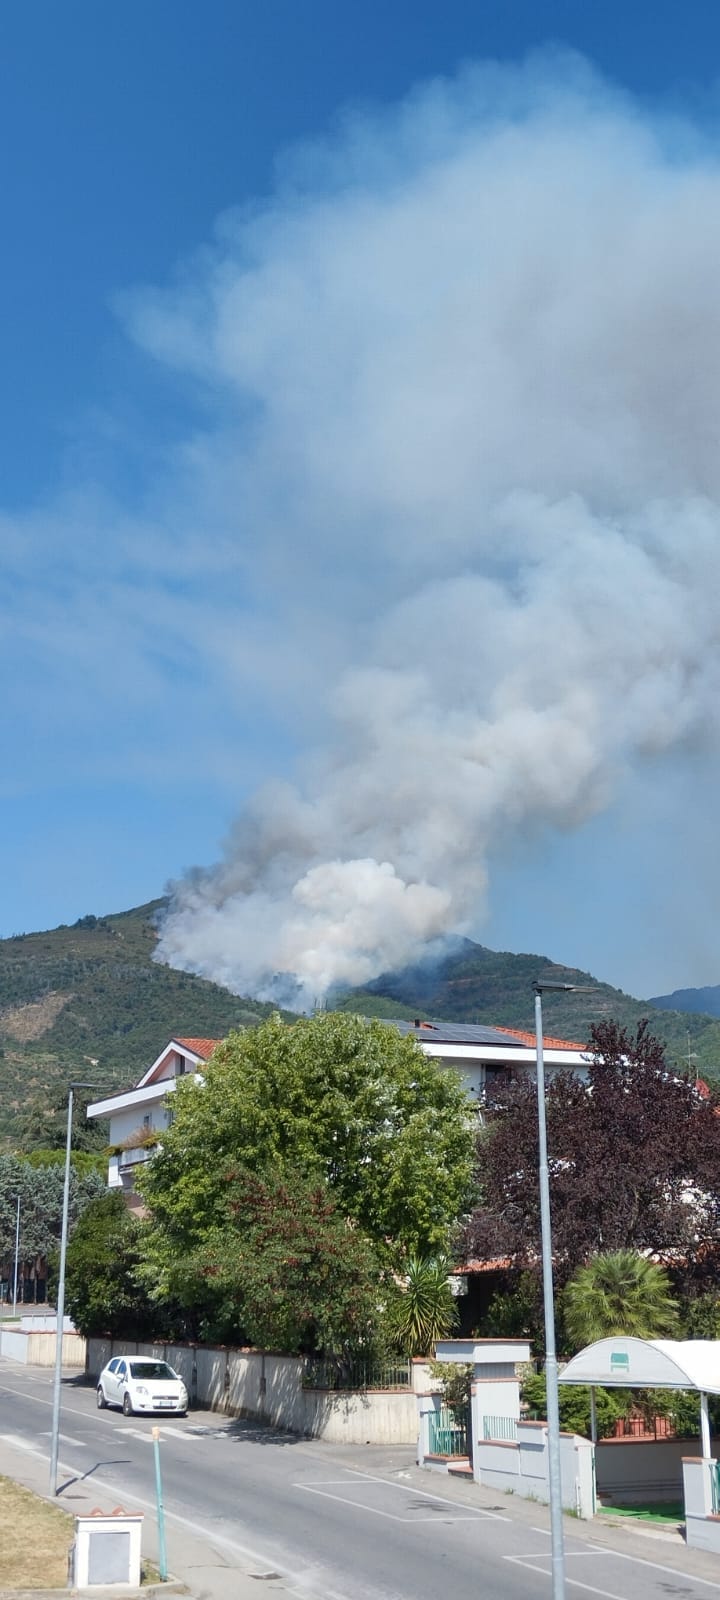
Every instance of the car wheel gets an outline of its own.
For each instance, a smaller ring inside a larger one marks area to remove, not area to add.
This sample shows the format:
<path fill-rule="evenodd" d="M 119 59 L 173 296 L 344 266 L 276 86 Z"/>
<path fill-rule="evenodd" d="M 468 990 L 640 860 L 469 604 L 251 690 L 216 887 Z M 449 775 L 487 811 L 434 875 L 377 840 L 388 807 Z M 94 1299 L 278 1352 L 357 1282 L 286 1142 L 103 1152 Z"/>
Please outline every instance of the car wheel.
<path fill-rule="evenodd" d="M 97 1403 L 98 1409 L 106 1409 L 108 1403 L 101 1385 L 99 1385 L 97 1389 Z"/>
<path fill-rule="evenodd" d="M 123 1414 L 127 1417 L 133 1415 L 133 1409 L 131 1399 L 129 1394 L 126 1390 L 123 1400 L 122 1406 Z"/>

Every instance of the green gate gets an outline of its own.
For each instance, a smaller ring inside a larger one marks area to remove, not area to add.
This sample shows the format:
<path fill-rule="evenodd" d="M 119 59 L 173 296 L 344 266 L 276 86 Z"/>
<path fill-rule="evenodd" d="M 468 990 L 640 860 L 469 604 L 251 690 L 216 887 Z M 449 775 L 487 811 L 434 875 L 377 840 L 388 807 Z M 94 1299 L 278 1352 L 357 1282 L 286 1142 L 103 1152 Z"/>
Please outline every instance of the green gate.
<path fill-rule="evenodd" d="M 468 1439 L 469 1431 L 467 1414 L 463 1415 L 443 1406 L 437 1411 L 430 1414 L 429 1444 L 431 1454 L 449 1457 L 464 1457 L 468 1455 Z"/>

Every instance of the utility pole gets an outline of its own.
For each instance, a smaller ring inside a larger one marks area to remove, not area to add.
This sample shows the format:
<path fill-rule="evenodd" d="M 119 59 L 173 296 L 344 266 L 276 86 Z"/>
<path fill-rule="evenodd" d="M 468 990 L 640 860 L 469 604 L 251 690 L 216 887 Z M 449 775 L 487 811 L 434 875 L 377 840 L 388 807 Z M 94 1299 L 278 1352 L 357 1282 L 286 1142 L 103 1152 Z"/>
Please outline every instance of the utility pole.
<path fill-rule="evenodd" d="M 65 1295 L 65 1276 L 67 1245 L 69 1206 L 70 1165 L 74 1092 L 79 1089 L 107 1090 L 107 1085 L 75 1082 L 68 1085 L 68 1102 L 60 1257 L 56 1313 L 56 1341 L 50 1462 L 50 1492 L 53 1497 L 57 1494 L 57 1475 L 61 1398 L 63 1335 Z"/>
<path fill-rule="evenodd" d="M 19 1256 L 19 1241 L 20 1219 L 20 1211 L 21 1199 L 19 1195 L 16 1198 L 16 1219 L 15 1242 L 14 1267 L 13 1292 L 13 1318 L 16 1314 L 18 1276 Z"/>

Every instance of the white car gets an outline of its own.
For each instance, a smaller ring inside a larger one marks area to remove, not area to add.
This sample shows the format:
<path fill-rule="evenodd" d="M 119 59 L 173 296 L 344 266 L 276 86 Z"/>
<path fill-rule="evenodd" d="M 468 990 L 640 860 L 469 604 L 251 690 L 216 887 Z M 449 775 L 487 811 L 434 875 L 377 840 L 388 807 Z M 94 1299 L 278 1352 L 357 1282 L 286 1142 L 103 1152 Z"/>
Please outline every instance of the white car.
<path fill-rule="evenodd" d="M 166 1412 L 183 1416 L 187 1414 L 188 1394 L 185 1384 L 178 1374 L 164 1361 L 148 1357 L 114 1357 L 100 1374 L 97 1387 L 97 1404 L 100 1409 L 110 1406 L 120 1406 L 127 1417 L 135 1413 Z"/>

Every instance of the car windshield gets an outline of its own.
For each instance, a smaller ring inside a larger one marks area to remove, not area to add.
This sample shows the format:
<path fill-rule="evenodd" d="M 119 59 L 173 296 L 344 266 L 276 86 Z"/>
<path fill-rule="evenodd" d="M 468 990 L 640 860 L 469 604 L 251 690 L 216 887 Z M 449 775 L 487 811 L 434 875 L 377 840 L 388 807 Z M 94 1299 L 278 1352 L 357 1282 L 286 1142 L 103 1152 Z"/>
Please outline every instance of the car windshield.
<path fill-rule="evenodd" d="M 133 1379 L 156 1379 L 175 1380 L 177 1375 L 167 1363 L 160 1361 L 145 1361 L 141 1362 L 130 1362 L 130 1374 Z"/>

